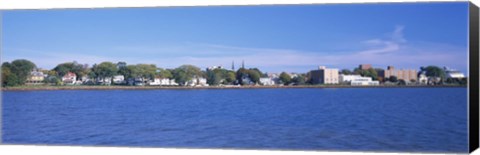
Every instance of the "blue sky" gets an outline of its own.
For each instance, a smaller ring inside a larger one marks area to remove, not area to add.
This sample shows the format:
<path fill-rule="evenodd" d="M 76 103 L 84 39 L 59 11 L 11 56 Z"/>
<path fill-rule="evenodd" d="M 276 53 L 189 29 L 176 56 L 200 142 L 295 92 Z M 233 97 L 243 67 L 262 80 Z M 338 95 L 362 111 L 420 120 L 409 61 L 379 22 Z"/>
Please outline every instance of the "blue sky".
<path fill-rule="evenodd" d="M 368 63 L 382 69 L 391 64 L 397 68 L 414 69 L 427 65 L 449 66 L 467 73 L 468 3 L 463 2 L 449 3 L 357 4 L 301 5 L 182 7 L 144 8 L 78 9 L 38 10 L 14 10 L 2 12 L 2 61 L 11 61 L 17 59 L 29 59 L 41 67 L 49 70 L 60 63 L 75 61 L 92 65 L 104 61 L 125 61 L 129 64 L 144 63 L 152 63 L 163 68 L 173 68 L 183 64 L 192 64 L 203 68 L 214 65 L 221 65 L 229 69 L 233 60 L 238 68 L 243 59 L 247 67 L 257 67 L 266 72 L 305 72 L 315 69 L 320 65 L 336 68 L 352 69 L 362 63 Z"/>

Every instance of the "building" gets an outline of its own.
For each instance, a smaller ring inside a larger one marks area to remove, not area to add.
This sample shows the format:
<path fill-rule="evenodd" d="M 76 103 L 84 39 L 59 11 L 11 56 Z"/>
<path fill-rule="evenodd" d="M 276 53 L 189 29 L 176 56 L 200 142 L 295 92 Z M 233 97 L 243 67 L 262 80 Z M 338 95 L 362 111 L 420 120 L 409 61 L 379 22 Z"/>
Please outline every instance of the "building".
<path fill-rule="evenodd" d="M 81 84 L 88 85 L 94 85 L 95 83 L 91 78 L 85 75 L 81 77 L 80 80 Z"/>
<path fill-rule="evenodd" d="M 353 86 L 362 86 L 375 85 L 379 85 L 379 81 L 375 81 L 370 77 L 363 77 L 360 75 L 348 75 L 340 74 L 339 77 L 340 83 L 349 84 Z"/>
<path fill-rule="evenodd" d="M 149 81 L 148 84 L 148 85 L 157 86 L 161 85 L 162 83 L 163 81 L 164 83 L 163 79 L 157 78 L 156 77 L 153 81 Z"/>
<path fill-rule="evenodd" d="M 396 70 L 393 66 L 389 66 L 388 65 L 387 70 L 383 70 L 378 72 L 378 76 L 382 78 L 383 79 L 389 78 L 392 76 L 398 77 L 396 78 L 399 80 L 404 80 L 405 82 L 409 82 L 413 80 L 416 81 L 417 81 L 417 71 L 413 69 L 406 69 Z"/>
<path fill-rule="evenodd" d="M 209 84 L 207 84 L 207 79 L 205 78 L 198 78 L 198 85 L 201 86 L 209 86 Z"/>
<path fill-rule="evenodd" d="M 294 73 L 287 73 L 292 79 L 298 77 L 299 75 L 300 74 Z"/>
<path fill-rule="evenodd" d="M 104 85 L 111 85 L 112 81 L 112 77 L 106 77 L 104 78 L 97 78 L 97 84 Z"/>
<path fill-rule="evenodd" d="M 186 83 L 187 86 L 209 86 L 208 82 L 207 84 L 207 79 L 202 77 L 199 78 L 195 77 L 193 78 Z"/>
<path fill-rule="evenodd" d="M 259 79 L 260 84 L 267 86 L 270 86 L 275 85 L 275 82 L 272 78 L 268 77 L 263 77 Z"/>
<path fill-rule="evenodd" d="M 426 75 L 425 70 L 424 72 L 420 73 L 418 77 L 418 83 L 421 84 L 428 84 L 428 77 Z"/>
<path fill-rule="evenodd" d="M 127 83 L 127 85 L 139 86 L 143 86 L 145 85 L 144 80 L 145 79 L 137 77 L 135 78 L 129 78 L 126 83 Z"/>
<path fill-rule="evenodd" d="M 449 67 L 444 67 L 444 70 L 446 74 L 446 78 L 465 78 L 465 75 L 459 71 L 453 69 L 447 68 Z"/>
<path fill-rule="evenodd" d="M 367 70 L 371 68 L 372 68 L 371 64 L 360 64 L 359 67 L 359 69 L 363 70 Z"/>
<path fill-rule="evenodd" d="M 333 69 L 327 68 L 324 66 L 319 66 L 319 68 L 320 69 L 311 71 L 311 77 L 312 83 L 317 84 L 338 84 L 339 82 L 339 74 L 338 69 Z"/>
<path fill-rule="evenodd" d="M 30 74 L 27 79 L 26 84 L 42 84 L 44 83 L 45 75 L 43 72 L 37 70 L 33 70 Z"/>
<path fill-rule="evenodd" d="M 170 85 L 173 86 L 177 86 L 180 84 L 176 83 L 175 79 L 170 79 L 169 82 Z"/>
<path fill-rule="evenodd" d="M 211 70 L 220 69 L 225 69 L 221 66 L 210 66 L 212 67 L 208 67 L 207 70 Z"/>
<path fill-rule="evenodd" d="M 116 84 L 125 84 L 125 82 L 126 84 L 125 79 L 123 75 L 117 75 L 113 77 L 113 83 Z"/>
<path fill-rule="evenodd" d="M 75 73 L 69 72 L 62 77 L 62 82 L 67 85 L 74 85 L 76 83 L 76 79 L 77 77 Z"/>
<path fill-rule="evenodd" d="M 356 80 L 354 79 L 362 78 L 362 76 L 360 75 L 350 75 L 340 74 L 339 77 L 339 83 L 345 84 L 349 84 L 350 82 Z"/>
<path fill-rule="evenodd" d="M 173 86 L 178 85 L 175 81 L 174 79 L 162 78 L 156 78 L 152 81 L 148 81 L 150 82 L 147 84 L 151 85 L 164 86 Z"/>

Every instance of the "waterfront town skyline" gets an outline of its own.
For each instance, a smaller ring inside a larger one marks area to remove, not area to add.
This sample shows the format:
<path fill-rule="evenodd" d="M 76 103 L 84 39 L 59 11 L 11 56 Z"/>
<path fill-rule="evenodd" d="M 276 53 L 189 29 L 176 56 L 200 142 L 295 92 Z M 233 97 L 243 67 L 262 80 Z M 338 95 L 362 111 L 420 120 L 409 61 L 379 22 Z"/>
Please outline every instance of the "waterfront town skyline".
<path fill-rule="evenodd" d="M 219 66 L 213 66 L 203 69 L 196 66 L 187 64 L 174 68 L 163 68 L 159 67 L 154 64 L 127 64 L 127 62 L 101 62 L 90 67 L 88 64 L 82 64 L 75 61 L 71 62 L 58 64 L 56 67 L 50 70 L 46 70 L 36 67 L 35 63 L 25 59 L 19 59 L 11 62 L 6 62 L 2 64 L 2 86 L 35 85 L 109 85 L 129 85 L 142 86 L 146 85 L 155 86 L 225 86 L 255 85 L 272 86 L 277 85 L 281 86 L 286 85 L 331 85 L 346 84 L 354 86 L 377 86 L 381 84 L 390 85 L 429 85 L 458 84 L 462 85 L 466 84 L 467 76 L 461 72 L 447 67 L 442 68 L 434 65 L 422 66 L 418 71 L 415 69 L 397 69 L 393 66 L 388 66 L 387 69 L 377 68 L 369 64 L 360 64 L 353 69 L 346 69 L 330 68 L 326 66 L 318 66 L 318 68 L 305 73 L 284 72 L 280 73 L 275 73 L 263 72 L 257 67 L 247 68 L 243 60 L 239 69 L 236 69 L 233 61 L 230 69 Z"/>
<path fill-rule="evenodd" d="M 244 60 L 247 67 L 261 68 L 265 72 L 306 72 L 321 65 L 342 69 L 364 63 L 368 63 L 385 69 L 390 64 L 398 68 L 413 69 L 426 65 L 447 66 L 468 74 L 467 65 L 467 3 L 450 3 L 420 4 L 364 4 L 354 7 L 347 5 L 252 6 L 218 7 L 160 8 L 143 8 L 68 10 L 25 10 L 7 11 L 3 13 L 2 61 L 6 62 L 24 58 L 32 61 L 42 68 L 51 69 L 59 63 L 75 61 L 92 65 L 103 61 L 154 64 L 163 68 L 174 68 L 183 64 L 191 64 L 203 68 L 220 65 L 228 69 L 234 60 L 237 66 Z M 432 11 L 422 12 L 426 9 Z"/>

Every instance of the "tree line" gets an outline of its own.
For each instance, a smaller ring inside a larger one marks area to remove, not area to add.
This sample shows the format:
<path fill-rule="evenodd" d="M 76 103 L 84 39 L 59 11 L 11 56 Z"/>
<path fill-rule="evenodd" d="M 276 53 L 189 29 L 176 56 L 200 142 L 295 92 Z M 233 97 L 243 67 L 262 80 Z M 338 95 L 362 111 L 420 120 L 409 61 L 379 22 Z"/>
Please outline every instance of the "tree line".
<path fill-rule="evenodd" d="M 206 78 L 209 85 L 218 85 L 223 84 L 225 85 L 238 84 L 242 85 L 247 84 L 247 79 L 254 84 L 259 83 L 261 77 L 265 77 L 268 76 L 257 68 L 250 68 L 252 69 L 241 68 L 236 71 L 229 70 L 221 68 L 209 69 L 202 71 L 199 67 L 192 65 L 182 65 L 176 68 L 170 69 L 160 68 L 153 64 L 128 64 L 125 62 L 112 63 L 114 62 L 102 62 L 91 66 L 74 61 L 59 64 L 51 70 L 41 70 L 46 76 L 44 83 L 59 85 L 63 84 L 61 78 L 70 72 L 76 75 L 76 80 L 80 80 L 85 77 L 105 82 L 107 79 L 117 75 L 123 75 L 125 79 L 140 79 L 143 81 L 153 80 L 155 78 L 161 78 L 174 79 L 176 83 L 183 85 L 187 82 L 195 78 Z M 22 59 L 2 63 L 2 86 L 13 86 L 24 85 L 33 70 L 37 68 L 33 62 L 23 59 Z M 283 78 L 282 80 L 286 83 L 290 83 L 290 78 Z"/>
<path fill-rule="evenodd" d="M 240 68 L 234 71 L 221 68 L 209 69 L 202 71 L 199 67 L 192 65 L 182 65 L 176 68 L 168 69 L 158 67 L 154 64 L 128 64 L 125 62 L 102 62 L 91 66 L 74 61 L 59 64 L 51 70 L 42 70 L 43 73 L 47 75 L 44 81 L 45 83 L 58 85 L 62 84 L 61 78 L 69 72 L 71 72 L 77 75 L 77 81 L 85 77 L 105 82 L 107 78 L 111 78 L 116 75 L 122 75 L 127 79 L 140 79 L 143 81 L 153 80 L 155 78 L 161 78 L 174 79 L 176 83 L 183 85 L 187 82 L 195 78 L 206 78 L 208 85 L 242 85 L 259 84 L 262 77 L 268 77 L 267 73 L 264 73 L 257 68 Z M 37 68 L 33 62 L 24 59 L 20 59 L 9 62 L 4 62 L 1 67 L 2 69 L 2 86 L 16 86 L 25 84 L 32 71 Z M 278 77 L 277 83 L 287 85 L 307 85 L 314 84 L 312 81 L 311 72 L 293 75 L 283 72 Z M 401 81 L 394 77 L 387 77 L 383 79 L 379 76 L 379 72 L 384 69 L 376 68 L 372 68 L 365 70 L 356 67 L 353 71 L 348 69 L 343 69 L 338 72 L 341 74 L 350 75 L 354 74 L 366 77 L 370 77 L 374 80 L 396 82 Z M 418 74 L 423 72 L 430 77 L 437 77 L 441 79 L 441 82 L 450 83 L 457 83 L 461 84 L 467 82 L 457 79 L 447 79 L 445 71 L 442 68 L 435 66 L 420 67 Z"/>

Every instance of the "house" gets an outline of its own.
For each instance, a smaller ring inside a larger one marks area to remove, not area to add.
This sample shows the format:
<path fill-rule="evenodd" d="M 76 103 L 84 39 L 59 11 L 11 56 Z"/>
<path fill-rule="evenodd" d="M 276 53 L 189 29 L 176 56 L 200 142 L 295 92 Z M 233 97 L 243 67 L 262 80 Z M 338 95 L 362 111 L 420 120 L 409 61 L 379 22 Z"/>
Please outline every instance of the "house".
<path fill-rule="evenodd" d="M 426 72 L 424 71 L 425 72 L 421 72 L 418 77 L 418 83 L 421 84 L 428 84 L 428 77 L 426 76 Z"/>
<path fill-rule="evenodd" d="M 275 85 L 275 82 L 272 78 L 268 77 L 263 77 L 259 79 L 260 84 L 267 86 L 270 86 Z"/>
<path fill-rule="evenodd" d="M 112 77 L 106 77 L 104 78 L 97 78 L 97 84 L 102 85 L 111 85 L 112 81 Z"/>
<path fill-rule="evenodd" d="M 148 81 L 150 82 L 148 83 L 149 85 L 160 86 L 160 85 L 163 86 L 167 86 L 172 85 L 171 80 L 167 78 L 156 78 L 152 81 Z M 174 83 L 174 80 L 173 81 Z"/>
<path fill-rule="evenodd" d="M 199 77 L 195 77 L 191 79 L 192 80 L 187 81 L 185 85 L 190 86 L 209 86 L 208 82 L 207 84 L 207 79 L 202 77 L 198 78 Z"/>
<path fill-rule="evenodd" d="M 207 79 L 205 78 L 198 78 L 198 82 L 197 86 L 209 86 L 208 82 L 207 84 Z"/>
<path fill-rule="evenodd" d="M 137 78 L 139 77 L 132 79 L 132 85 L 139 86 L 144 86 L 145 84 L 144 79 L 142 78 Z"/>
<path fill-rule="evenodd" d="M 176 83 L 175 79 L 170 79 L 169 81 L 169 85 L 173 86 L 177 86 L 180 84 Z"/>
<path fill-rule="evenodd" d="M 277 73 L 268 73 L 266 74 L 268 78 L 272 79 L 275 84 L 281 83 L 280 82 L 279 74 Z"/>
<path fill-rule="evenodd" d="M 94 85 L 95 83 L 90 77 L 86 76 L 82 76 L 80 79 L 80 82 L 85 85 Z"/>
<path fill-rule="evenodd" d="M 125 79 L 123 75 L 117 75 L 113 77 L 113 83 L 118 85 L 123 84 L 127 83 L 126 82 Z"/>
<path fill-rule="evenodd" d="M 156 78 L 153 80 L 148 81 L 148 85 L 154 86 L 158 86 L 161 85 L 161 79 L 160 78 Z"/>
<path fill-rule="evenodd" d="M 320 69 L 311 71 L 311 79 L 314 84 L 338 84 L 339 82 L 339 74 L 338 69 L 328 68 L 324 66 L 319 66 L 319 68 Z"/>
<path fill-rule="evenodd" d="M 43 82 L 45 78 L 45 74 L 44 76 L 43 72 L 37 70 L 33 70 L 30 74 L 27 79 L 26 84 L 33 84 L 33 85 L 38 84 L 42 84 L 45 82 Z"/>
<path fill-rule="evenodd" d="M 72 85 L 76 84 L 76 79 L 77 77 L 75 73 L 69 72 L 62 77 L 62 82 L 66 85 Z"/>
<path fill-rule="evenodd" d="M 340 82 L 340 83 L 349 84 L 353 86 L 362 86 L 375 85 L 379 85 L 379 81 L 372 80 L 372 78 L 370 77 L 363 77 L 360 75 L 348 75 L 340 74 L 339 78 Z"/>

